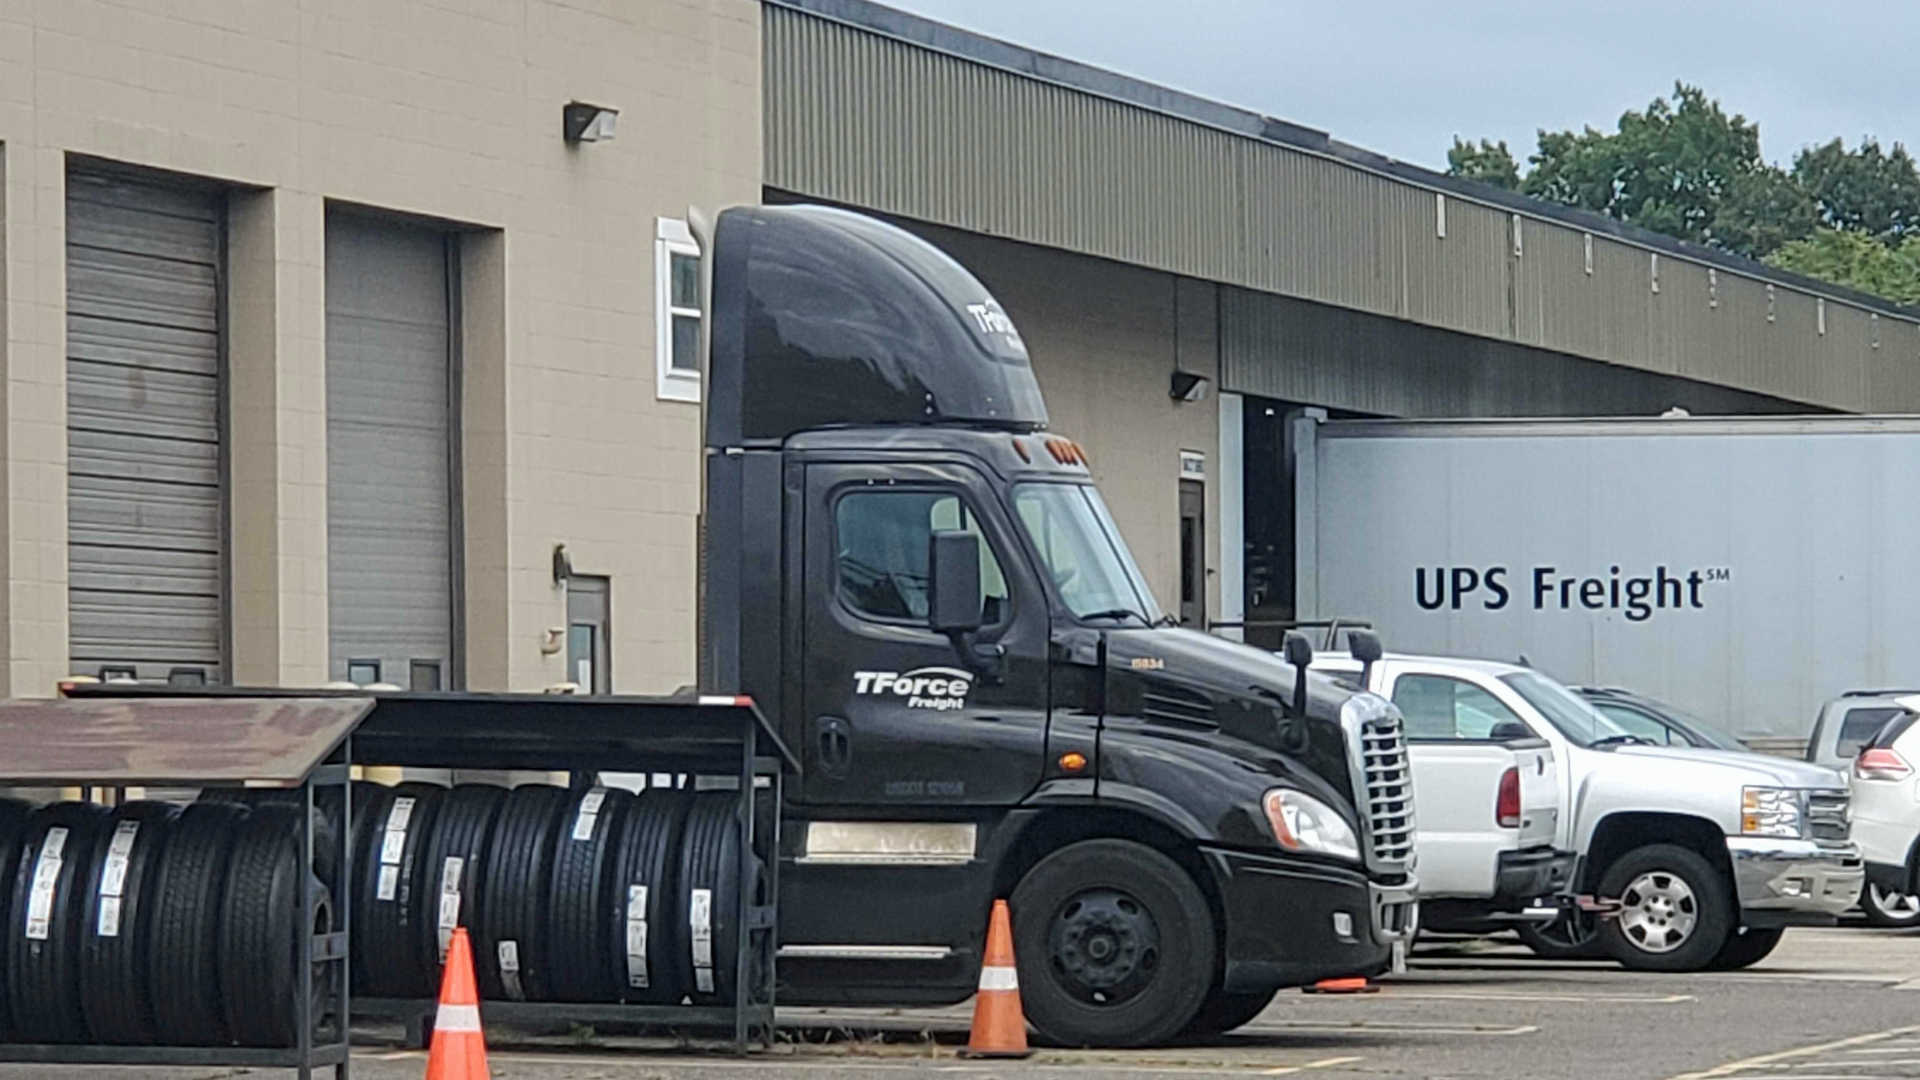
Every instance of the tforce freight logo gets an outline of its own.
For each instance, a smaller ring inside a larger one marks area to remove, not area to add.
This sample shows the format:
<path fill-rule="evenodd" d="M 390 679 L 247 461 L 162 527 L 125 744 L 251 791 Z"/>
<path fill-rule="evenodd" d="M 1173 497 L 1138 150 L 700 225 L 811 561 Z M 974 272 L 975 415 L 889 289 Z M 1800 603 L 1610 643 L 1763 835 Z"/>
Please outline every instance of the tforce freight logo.
<path fill-rule="evenodd" d="M 1001 335 L 1015 348 L 1024 353 L 1024 344 L 1012 320 L 996 302 L 990 299 L 984 302 L 968 304 L 965 309 L 975 320 L 977 328 L 983 335 Z"/>
<path fill-rule="evenodd" d="M 1704 609 L 1713 585 L 1731 582 L 1731 571 L 1724 567 L 1673 570 L 1663 564 L 1653 568 L 1651 573 L 1625 574 L 1617 564 L 1609 567 L 1606 576 L 1579 576 L 1546 565 L 1534 567 L 1516 583 L 1508 567 L 1418 567 L 1415 572 L 1415 598 L 1422 610 L 1460 610 L 1465 606 L 1476 606 L 1492 612 L 1507 609 L 1515 598 L 1515 592 L 1536 611 L 1621 610 L 1628 621 L 1645 622 L 1658 612 Z"/>
<path fill-rule="evenodd" d="M 863 696 L 882 696 L 902 699 L 907 707 L 943 711 L 963 709 L 971 686 L 972 674 L 962 670 L 940 667 L 926 667 L 903 673 L 884 671 L 855 671 L 855 694 Z"/>

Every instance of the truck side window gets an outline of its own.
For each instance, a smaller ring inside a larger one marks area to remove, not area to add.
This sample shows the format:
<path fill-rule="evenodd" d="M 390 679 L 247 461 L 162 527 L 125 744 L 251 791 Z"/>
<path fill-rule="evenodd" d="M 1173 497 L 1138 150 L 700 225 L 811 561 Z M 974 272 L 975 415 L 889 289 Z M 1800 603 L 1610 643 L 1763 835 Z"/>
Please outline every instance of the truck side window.
<path fill-rule="evenodd" d="M 1427 675 L 1405 675 L 1395 681 L 1392 698 L 1404 717 L 1408 737 L 1416 739 L 1488 739 L 1495 726 L 1507 722 L 1525 724 L 1515 713 L 1490 693 L 1470 683 L 1450 677 Z"/>
<path fill-rule="evenodd" d="M 885 622 L 924 624 L 927 617 L 928 557 L 931 537 L 934 531 L 964 531 L 980 533 L 977 519 L 958 496 L 937 491 L 907 490 L 859 490 L 843 495 L 834 506 L 839 595 L 848 608 L 862 616 Z M 1008 586 L 988 539 L 982 534 L 980 548 L 984 619 L 988 627 L 1000 623 L 1008 608 Z"/>
<path fill-rule="evenodd" d="M 1646 740 L 1655 745 L 1670 745 L 1674 742 L 1672 730 L 1639 710 L 1607 702 L 1597 702 L 1595 707 L 1624 732 Z"/>

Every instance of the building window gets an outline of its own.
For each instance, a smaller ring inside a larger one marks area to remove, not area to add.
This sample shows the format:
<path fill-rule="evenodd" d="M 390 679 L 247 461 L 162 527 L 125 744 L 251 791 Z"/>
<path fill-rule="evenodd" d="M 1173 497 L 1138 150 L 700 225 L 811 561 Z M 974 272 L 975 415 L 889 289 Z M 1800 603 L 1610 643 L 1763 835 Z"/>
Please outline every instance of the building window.
<path fill-rule="evenodd" d="M 702 317 L 700 289 L 699 252 L 684 221 L 658 218 L 655 251 L 657 339 L 656 347 L 657 393 L 661 399 L 695 402 L 700 400 L 699 344 Z"/>

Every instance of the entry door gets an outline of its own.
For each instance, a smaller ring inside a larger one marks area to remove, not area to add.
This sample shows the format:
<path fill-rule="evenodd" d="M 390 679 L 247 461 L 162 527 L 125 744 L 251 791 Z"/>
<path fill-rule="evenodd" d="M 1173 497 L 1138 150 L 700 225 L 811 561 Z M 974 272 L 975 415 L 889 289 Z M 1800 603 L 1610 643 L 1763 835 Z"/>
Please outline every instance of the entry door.
<path fill-rule="evenodd" d="M 804 802 L 822 805 L 1007 805 L 1027 795 L 1040 780 L 1046 733 L 1048 616 L 1043 596 L 997 503 L 972 469 L 945 464 L 870 466 L 815 463 L 806 469 L 803 721 Z M 981 583 L 987 624 L 972 642 L 955 643 L 927 626 L 929 543 L 934 531 L 969 530 L 982 536 Z M 969 660 L 960 649 L 994 659 Z"/>
<path fill-rule="evenodd" d="M 1206 575 L 1204 510 L 1205 506 L 1204 486 L 1197 481 L 1181 480 L 1179 493 L 1180 595 L 1179 616 L 1181 625 L 1206 630 Z"/>
<path fill-rule="evenodd" d="M 611 692 L 610 678 L 609 631 L 610 618 L 608 578 L 593 576 L 572 576 L 567 579 L 568 657 L 568 679 L 577 685 L 580 694 L 606 694 Z"/>

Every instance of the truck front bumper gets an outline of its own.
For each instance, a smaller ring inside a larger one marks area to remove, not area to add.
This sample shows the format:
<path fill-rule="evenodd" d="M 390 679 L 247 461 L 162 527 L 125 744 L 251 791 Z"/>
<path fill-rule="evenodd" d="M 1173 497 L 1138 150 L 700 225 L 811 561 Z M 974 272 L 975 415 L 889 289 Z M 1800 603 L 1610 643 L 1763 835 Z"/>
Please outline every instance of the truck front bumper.
<path fill-rule="evenodd" d="M 1751 927 L 1827 922 L 1856 905 L 1865 883 L 1866 866 L 1856 845 L 1742 836 L 1726 839 L 1744 922 Z"/>
<path fill-rule="evenodd" d="M 1360 868 L 1328 864 L 1292 856 L 1215 848 L 1202 848 L 1224 909 L 1225 990 L 1246 992 L 1309 984 L 1327 978 L 1378 975 L 1391 967 L 1397 942 L 1404 949 L 1418 927 L 1418 909 L 1412 875 L 1385 882 L 1372 881 Z"/>

